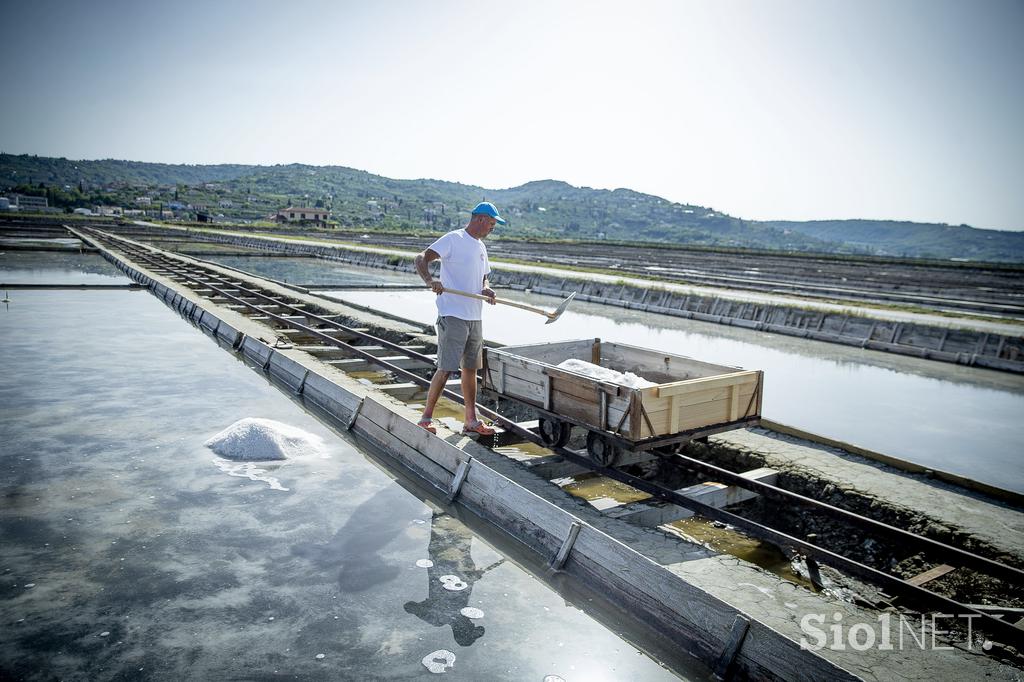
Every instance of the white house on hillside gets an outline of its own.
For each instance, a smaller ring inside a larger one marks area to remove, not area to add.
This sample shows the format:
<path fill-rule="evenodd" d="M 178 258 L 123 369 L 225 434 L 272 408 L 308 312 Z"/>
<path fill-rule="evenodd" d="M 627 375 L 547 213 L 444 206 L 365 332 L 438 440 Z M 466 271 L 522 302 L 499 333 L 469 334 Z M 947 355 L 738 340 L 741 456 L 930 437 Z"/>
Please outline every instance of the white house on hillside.
<path fill-rule="evenodd" d="M 277 212 L 276 219 L 279 222 L 284 222 L 313 223 L 321 226 L 325 226 L 330 213 L 325 209 L 319 208 L 297 207 L 288 207 Z"/>

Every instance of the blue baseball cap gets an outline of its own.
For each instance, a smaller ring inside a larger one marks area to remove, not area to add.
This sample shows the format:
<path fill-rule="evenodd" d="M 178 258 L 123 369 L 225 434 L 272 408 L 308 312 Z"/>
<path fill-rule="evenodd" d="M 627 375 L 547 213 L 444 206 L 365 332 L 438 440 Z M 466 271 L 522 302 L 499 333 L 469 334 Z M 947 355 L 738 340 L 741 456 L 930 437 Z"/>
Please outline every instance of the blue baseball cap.
<path fill-rule="evenodd" d="M 506 224 L 506 220 L 501 218 L 496 207 L 491 202 L 480 202 L 471 212 L 471 214 L 481 214 L 490 216 L 496 219 L 497 223 L 502 225 Z"/>

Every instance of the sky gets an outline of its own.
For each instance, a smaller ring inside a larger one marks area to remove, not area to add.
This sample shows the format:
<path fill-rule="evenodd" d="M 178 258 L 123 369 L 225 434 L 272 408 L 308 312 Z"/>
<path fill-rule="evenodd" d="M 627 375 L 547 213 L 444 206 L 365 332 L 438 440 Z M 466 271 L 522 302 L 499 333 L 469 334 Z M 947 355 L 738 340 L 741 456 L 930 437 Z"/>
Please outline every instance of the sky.
<path fill-rule="evenodd" d="M 435 178 L 499 189 L 546 178 L 597 188 L 624 187 L 754 220 L 866 218 L 939 222 L 1024 231 L 1024 0 L 893 0 L 523 1 L 457 0 L 350 2 L 342 0 L 247 1 L 4 0 L 0 64 L 6 77 L 0 108 L 0 151 L 82 159 L 113 158 L 155 162 L 342 165 L 396 178 Z"/>

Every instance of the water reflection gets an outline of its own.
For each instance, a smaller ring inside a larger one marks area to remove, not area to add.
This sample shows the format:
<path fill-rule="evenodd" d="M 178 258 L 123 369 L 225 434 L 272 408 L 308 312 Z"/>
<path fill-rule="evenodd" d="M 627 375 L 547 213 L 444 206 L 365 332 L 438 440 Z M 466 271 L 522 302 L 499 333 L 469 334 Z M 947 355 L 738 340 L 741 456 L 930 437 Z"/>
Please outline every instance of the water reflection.
<path fill-rule="evenodd" d="M 468 607 L 474 584 L 484 575 L 504 562 L 502 558 L 483 568 L 478 568 L 471 554 L 472 535 L 467 532 L 464 526 L 446 512 L 435 512 L 431 522 L 431 535 L 428 547 L 428 554 L 432 563 L 428 568 L 428 598 L 419 602 L 409 601 L 403 606 L 407 612 L 436 627 L 451 626 L 455 641 L 462 647 L 470 646 L 485 633 L 485 627 L 476 624 L 462 612 Z"/>
<path fill-rule="evenodd" d="M 391 483 L 354 509 L 346 522 L 326 544 L 299 544 L 292 549 L 294 553 L 327 570 L 337 567 L 339 589 L 345 593 L 361 592 L 395 579 L 401 570 L 397 564 L 387 562 L 382 555 L 383 548 L 409 527 L 408 519 L 417 515 L 422 509 L 422 503 L 411 497 L 398 483 Z"/>

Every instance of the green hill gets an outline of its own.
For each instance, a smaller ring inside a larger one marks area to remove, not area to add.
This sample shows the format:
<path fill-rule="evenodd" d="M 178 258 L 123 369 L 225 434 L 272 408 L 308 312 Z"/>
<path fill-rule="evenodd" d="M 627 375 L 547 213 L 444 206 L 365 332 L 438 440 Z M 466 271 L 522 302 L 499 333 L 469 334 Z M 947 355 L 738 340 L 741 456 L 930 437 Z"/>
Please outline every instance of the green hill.
<path fill-rule="evenodd" d="M 795 222 L 779 221 L 747 221 L 701 205 L 683 204 L 627 189 L 604 190 L 575 186 L 556 180 L 541 180 L 506 189 L 492 189 L 432 179 L 398 180 L 340 166 L 279 165 L 271 166 L 223 165 L 176 165 L 112 160 L 82 161 L 24 155 L 0 154 L 0 188 L 50 197 L 51 205 L 67 208 L 101 203 L 133 207 L 144 196 L 146 206 L 172 206 L 181 213 L 204 211 L 231 221 L 257 221 L 288 205 L 324 206 L 340 226 L 360 229 L 441 231 L 463 225 L 473 204 L 485 199 L 495 202 L 510 222 L 503 235 L 581 240 L 611 240 L 800 251 L 894 255 L 1024 262 L 1024 235 L 959 226 L 860 220 Z"/>
<path fill-rule="evenodd" d="M 804 222 L 774 221 L 765 224 L 776 228 L 792 230 L 823 241 L 836 242 L 873 254 L 925 258 L 931 258 L 1020 262 L 1024 259 L 1024 232 L 1001 231 L 980 229 L 964 225 L 867 220 L 836 220 L 832 221 L 808 221 Z"/>
<path fill-rule="evenodd" d="M 78 185 L 80 181 L 91 184 L 127 183 L 141 185 L 199 184 L 233 179 L 254 171 L 259 166 L 233 165 L 201 165 L 167 164 L 114 160 L 77 161 L 60 158 L 23 155 L 0 154 L 0 186 L 11 187 L 21 184 Z"/>

